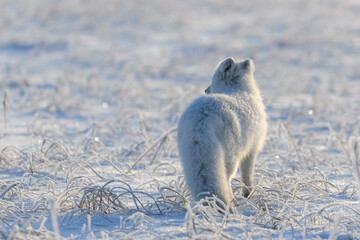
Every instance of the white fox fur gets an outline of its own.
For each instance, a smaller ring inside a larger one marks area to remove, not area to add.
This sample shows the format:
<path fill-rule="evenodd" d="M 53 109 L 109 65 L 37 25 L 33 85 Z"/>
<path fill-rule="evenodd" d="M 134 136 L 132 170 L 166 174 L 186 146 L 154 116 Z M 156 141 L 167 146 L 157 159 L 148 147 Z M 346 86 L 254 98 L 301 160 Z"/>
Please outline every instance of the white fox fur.
<path fill-rule="evenodd" d="M 242 181 L 248 188 L 243 191 L 244 196 L 248 196 L 253 186 L 253 172 L 255 159 L 258 152 L 262 147 L 267 131 L 266 115 L 260 92 L 253 77 L 254 67 L 252 60 L 248 59 L 236 62 L 233 58 L 228 58 L 219 64 L 212 79 L 212 83 L 205 91 L 208 95 L 202 96 L 195 100 L 184 112 L 179 122 L 178 131 L 178 142 L 179 152 L 183 165 L 186 182 L 193 196 L 198 200 L 206 196 L 214 195 L 228 205 L 234 198 L 231 186 L 231 181 L 240 166 Z"/>

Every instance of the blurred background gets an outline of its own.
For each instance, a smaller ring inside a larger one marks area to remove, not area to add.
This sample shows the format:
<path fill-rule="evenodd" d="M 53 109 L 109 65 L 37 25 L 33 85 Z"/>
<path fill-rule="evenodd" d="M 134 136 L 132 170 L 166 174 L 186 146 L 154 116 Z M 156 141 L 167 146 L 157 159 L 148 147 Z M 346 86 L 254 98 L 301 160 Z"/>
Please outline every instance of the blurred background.
<path fill-rule="evenodd" d="M 360 72 L 358 65 L 360 49 L 360 23 L 357 19 L 360 8 L 359 2 L 354 0 L 340 1 L 333 0 L 325 1 L 268 1 L 264 0 L 219 2 L 210 0 L 188 1 L 121 1 L 109 0 L 101 1 L 65 0 L 61 1 L 33 0 L 2 0 L 0 10 L 0 89 L 7 92 L 7 98 L 11 99 L 13 112 L 16 108 L 34 115 L 44 109 L 54 113 L 55 118 L 64 115 L 64 110 L 85 111 L 82 116 L 75 116 L 78 121 L 89 118 L 93 110 L 96 118 L 106 115 L 96 115 L 100 111 L 106 112 L 118 123 L 120 117 L 130 113 L 135 108 L 148 115 L 161 111 L 167 103 L 178 104 L 178 109 L 170 113 L 168 126 L 175 124 L 177 115 L 194 97 L 199 95 L 209 85 L 214 68 L 219 61 L 230 56 L 237 58 L 252 58 L 256 66 L 255 76 L 263 93 L 270 117 L 275 121 L 279 119 L 291 121 L 294 117 L 305 114 L 329 120 L 342 125 L 353 124 L 358 117 L 352 114 L 358 111 Z M 346 106 L 356 110 L 350 112 L 343 106 L 346 101 Z M 359 133 L 358 125 L 350 131 Z M 39 126 L 32 126 L 34 132 Z"/>
<path fill-rule="evenodd" d="M 185 82 L 207 81 L 216 63 L 226 57 L 244 58 L 249 57 L 253 58 L 259 70 L 257 74 L 260 82 L 267 88 L 271 87 L 301 91 L 309 84 L 317 84 L 330 78 L 335 82 L 358 80 L 360 74 L 355 64 L 360 50 L 359 24 L 357 18 L 359 4 L 356 0 L 340 1 L 267 1 L 263 0 L 247 1 L 230 1 L 222 2 L 207 0 L 201 0 L 194 3 L 189 1 L 169 1 L 155 0 L 150 3 L 146 1 L 85 1 L 79 0 L 47 1 L 37 0 L 25 1 L 17 0 L 11 1 L 1 0 L 1 36 L 0 40 L 1 62 L 1 75 L 3 79 L 10 75 L 63 74 L 78 70 L 99 74 L 102 78 L 122 80 L 132 74 L 139 78 L 155 78 Z M 296 84 L 294 79 L 301 79 L 301 83 Z"/>

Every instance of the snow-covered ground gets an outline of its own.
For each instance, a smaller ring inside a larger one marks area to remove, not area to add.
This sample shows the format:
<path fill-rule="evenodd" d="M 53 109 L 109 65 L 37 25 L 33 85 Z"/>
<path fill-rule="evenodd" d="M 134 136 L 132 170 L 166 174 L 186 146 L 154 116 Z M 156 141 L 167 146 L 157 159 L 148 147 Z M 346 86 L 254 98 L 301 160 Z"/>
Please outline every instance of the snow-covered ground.
<path fill-rule="evenodd" d="M 155 239 L 185 238 L 264 239 L 272 238 L 295 239 L 360 239 L 360 217 L 359 184 L 353 176 L 352 159 L 356 159 L 354 146 L 350 144 L 352 137 L 360 137 L 360 2 L 356 0 L 337 1 L 269 0 L 242 1 L 188 0 L 181 1 L 165 0 L 144 1 L 86 0 L 1 0 L 0 8 L 0 238 L 25 239 L 65 238 L 70 239 Z M 213 70 L 217 63 L 229 55 L 238 58 L 252 57 L 256 66 L 255 76 L 267 107 L 269 130 L 265 146 L 258 158 L 255 169 L 256 188 L 249 199 L 244 199 L 239 192 L 242 185 L 239 176 L 231 182 L 240 204 L 232 213 L 220 214 L 193 202 L 186 188 L 177 150 L 175 129 L 180 115 L 187 105 L 209 85 Z"/>

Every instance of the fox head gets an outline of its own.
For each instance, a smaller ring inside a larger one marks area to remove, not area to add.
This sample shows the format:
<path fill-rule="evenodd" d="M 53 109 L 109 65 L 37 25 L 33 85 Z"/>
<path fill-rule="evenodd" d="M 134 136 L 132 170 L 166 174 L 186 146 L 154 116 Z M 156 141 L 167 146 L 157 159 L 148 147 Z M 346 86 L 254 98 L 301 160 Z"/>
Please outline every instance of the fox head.
<path fill-rule="evenodd" d="M 247 59 L 236 62 L 233 58 L 228 58 L 223 61 L 219 63 L 213 76 L 211 85 L 205 90 L 205 94 L 216 93 L 223 93 L 228 94 L 241 92 L 251 90 L 253 83 L 254 85 L 253 74 L 254 70 L 255 70 L 253 62 L 251 59 Z"/>

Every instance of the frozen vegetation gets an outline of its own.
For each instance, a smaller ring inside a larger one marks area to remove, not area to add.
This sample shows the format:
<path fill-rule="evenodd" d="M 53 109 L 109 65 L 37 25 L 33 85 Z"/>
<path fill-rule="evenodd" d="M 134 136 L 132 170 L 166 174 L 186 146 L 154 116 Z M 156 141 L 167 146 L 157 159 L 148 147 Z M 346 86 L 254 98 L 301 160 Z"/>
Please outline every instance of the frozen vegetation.
<path fill-rule="evenodd" d="M 360 2 L 356 0 L 338 1 L 280 1 L 156 0 L 152 1 L 2 0 L 0 6 L 0 239 L 156 239 L 185 238 L 218 239 L 360 239 L 360 67 L 360 23 L 359 19 Z M 185 184 L 176 143 L 176 127 L 181 113 L 192 100 L 201 95 L 210 83 L 213 70 L 218 62 L 229 56 L 237 58 L 252 58 L 256 66 L 255 77 L 264 97 L 267 110 L 269 130 L 263 150 L 257 158 L 254 177 L 255 188 L 248 200 L 240 196 L 242 185 L 239 174 L 231 183 L 240 204 L 233 213 L 216 211 L 194 203 Z"/>

